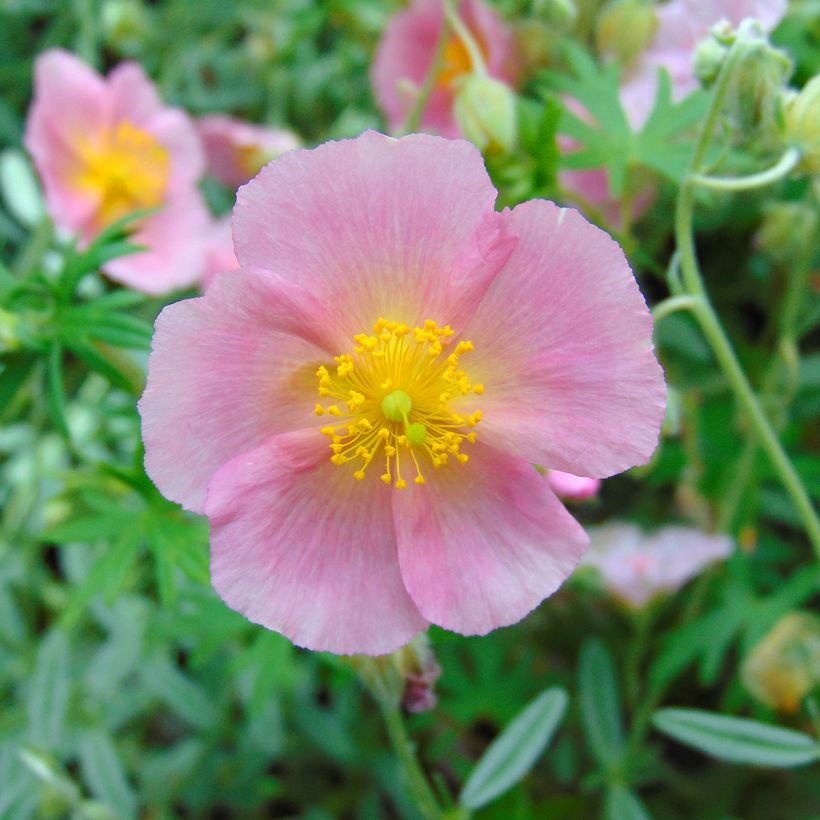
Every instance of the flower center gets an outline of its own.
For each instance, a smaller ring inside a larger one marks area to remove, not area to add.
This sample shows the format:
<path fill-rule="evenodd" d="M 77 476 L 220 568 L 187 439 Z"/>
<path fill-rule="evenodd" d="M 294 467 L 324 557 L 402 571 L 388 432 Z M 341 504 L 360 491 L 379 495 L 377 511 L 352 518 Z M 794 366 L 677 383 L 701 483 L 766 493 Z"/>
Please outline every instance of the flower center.
<path fill-rule="evenodd" d="M 455 35 L 445 44 L 442 60 L 442 67 L 436 79 L 436 83 L 440 88 L 451 89 L 462 76 L 471 73 L 474 67 L 469 53 L 459 35 Z M 476 32 L 470 31 L 482 55 L 486 60 L 487 54 L 486 49 L 480 36 Z"/>
<path fill-rule="evenodd" d="M 168 186 L 170 171 L 170 162 L 167 150 L 150 134 L 137 128 L 128 122 L 121 122 L 115 127 L 107 130 L 98 143 L 88 145 L 81 151 L 82 167 L 78 174 L 77 184 L 85 190 L 99 196 L 97 219 L 100 226 L 105 226 L 134 211 L 159 205 L 162 201 Z"/>
<path fill-rule="evenodd" d="M 460 341 L 448 356 L 444 350 L 454 332 L 449 326 L 439 327 L 433 320 L 425 320 L 423 327 L 414 327 L 380 318 L 374 326 L 374 335 L 362 333 L 355 336 L 354 354 L 343 353 L 335 358 L 336 367 L 318 367 L 318 394 L 334 404 L 316 403 L 316 415 L 334 417 L 334 423 L 320 430 L 331 439 L 331 461 L 338 466 L 350 463 L 355 464 L 354 478 L 362 480 L 373 460 L 380 460 L 386 467 L 380 478 L 386 484 L 402 490 L 407 484 L 402 474 L 402 461 L 415 471 L 414 483 L 425 484 L 422 467 L 430 463 L 435 469 L 448 464 L 452 458 L 464 465 L 470 457 L 460 449 L 464 442 L 474 443 L 477 435 L 472 430 L 481 420 L 480 409 L 464 416 L 449 407 L 457 398 L 485 392 L 483 385 L 471 382 L 460 366 L 460 358 L 474 348 L 471 341 Z"/>

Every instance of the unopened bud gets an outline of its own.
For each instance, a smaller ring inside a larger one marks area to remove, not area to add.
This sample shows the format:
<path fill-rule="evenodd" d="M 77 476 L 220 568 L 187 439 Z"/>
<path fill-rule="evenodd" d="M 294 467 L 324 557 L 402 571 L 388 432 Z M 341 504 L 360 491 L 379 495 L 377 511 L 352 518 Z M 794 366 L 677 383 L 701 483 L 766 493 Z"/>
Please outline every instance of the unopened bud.
<path fill-rule="evenodd" d="M 532 7 L 533 15 L 555 28 L 564 31 L 571 29 L 578 17 L 578 9 L 574 0 L 535 0 Z"/>
<path fill-rule="evenodd" d="M 147 12 L 141 0 L 106 0 L 101 9 L 101 26 L 106 43 L 117 52 L 123 54 L 134 54 L 138 52 L 149 27 Z"/>
<path fill-rule="evenodd" d="M 697 78 L 704 87 L 709 88 L 716 81 L 730 47 L 716 37 L 710 36 L 699 42 L 694 52 L 694 71 Z"/>
<path fill-rule="evenodd" d="M 820 75 L 815 75 L 803 88 L 800 92 L 790 98 L 785 105 L 785 128 L 787 140 L 800 149 L 803 157 L 800 168 L 811 174 L 820 173 Z"/>
<path fill-rule="evenodd" d="M 472 142 L 485 154 L 506 154 L 511 152 L 515 146 L 517 138 L 517 125 L 514 92 L 503 82 L 482 73 L 473 73 L 464 78 L 456 95 L 454 106 L 455 117 L 464 137 Z"/>
<path fill-rule="evenodd" d="M 751 694 L 769 707 L 785 713 L 793 713 L 797 711 L 803 699 L 820 681 L 820 617 L 806 613 L 792 612 L 780 619 L 775 625 L 751 651 L 741 666 L 741 680 Z"/>
<path fill-rule="evenodd" d="M 652 2 L 648 0 L 610 0 L 599 14 L 596 25 L 596 44 L 600 54 L 612 57 L 624 66 L 632 66 L 639 56 L 653 41 L 658 23 Z"/>

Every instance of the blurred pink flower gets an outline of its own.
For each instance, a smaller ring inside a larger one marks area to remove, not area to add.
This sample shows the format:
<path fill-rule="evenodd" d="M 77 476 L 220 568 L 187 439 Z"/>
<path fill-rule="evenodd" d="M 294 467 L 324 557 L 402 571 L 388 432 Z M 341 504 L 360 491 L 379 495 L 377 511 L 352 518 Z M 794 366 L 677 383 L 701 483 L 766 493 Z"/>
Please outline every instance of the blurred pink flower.
<path fill-rule="evenodd" d="M 652 350 L 652 320 L 623 253 L 611 239 L 576 213 L 539 199 L 497 214 L 496 194 L 477 149 L 468 143 L 423 135 L 394 139 L 369 131 L 358 138 L 289 153 L 271 163 L 238 193 L 234 217 L 235 248 L 242 269 L 218 276 L 204 296 L 167 306 L 158 318 L 146 389 L 140 402 L 147 470 L 164 495 L 210 518 L 213 586 L 231 607 L 302 646 L 341 653 L 387 654 L 431 623 L 465 634 L 479 634 L 519 620 L 561 584 L 584 552 L 587 537 L 530 463 L 602 478 L 648 460 L 655 447 L 666 403 L 663 376 Z"/>
<path fill-rule="evenodd" d="M 679 526 L 668 526 L 646 535 L 637 525 L 617 522 L 590 529 L 591 547 L 583 561 L 585 565 L 594 567 L 600 572 L 605 587 L 614 596 L 632 608 L 641 608 L 657 596 L 677 590 L 711 563 L 727 558 L 733 550 L 733 541 L 726 535 L 710 535 L 696 529 Z"/>
<path fill-rule="evenodd" d="M 205 268 L 202 278 L 202 286 L 203 290 L 207 289 L 212 283 L 216 276 L 222 273 L 238 269 L 240 266 L 234 251 L 230 214 L 213 222 L 209 232 Z"/>
<path fill-rule="evenodd" d="M 599 492 L 601 483 L 600 479 L 579 476 L 557 470 L 548 470 L 547 479 L 552 490 L 562 499 L 582 501 L 592 498 Z"/>
<path fill-rule="evenodd" d="M 395 14 L 385 29 L 374 61 L 372 76 L 376 97 L 391 130 L 399 131 L 414 104 L 417 92 L 423 83 L 433 62 L 436 49 L 444 24 L 443 3 L 439 0 L 412 0 L 410 7 Z M 459 14 L 481 49 L 489 75 L 513 85 L 519 74 L 513 37 L 496 12 L 480 0 L 460 0 Z M 445 47 L 443 66 L 421 121 L 421 128 L 450 137 L 460 136 L 460 131 L 452 112 L 457 81 L 472 69 L 469 56 L 460 39 L 454 33 Z"/>
<path fill-rule="evenodd" d="M 622 86 L 621 100 L 632 127 L 637 130 L 642 127 L 653 107 L 656 95 L 658 71 L 664 67 L 669 73 L 672 84 L 672 95 L 676 101 L 684 98 L 699 86 L 694 71 L 694 54 L 696 45 L 708 36 L 711 26 L 722 20 L 728 20 L 735 28 L 744 18 L 755 17 L 766 32 L 776 27 L 787 11 L 787 0 L 672 0 L 656 8 L 658 24 L 654 39 Z"/>
<path fill-rule="evenodd" d="M 202 274 L 208 215 L 197 186 L 204 165 L 201 145 L 194 126 L 183 111 L 163 105 L 153 85 L 136 63 L 120 63 L 106 79 L 68 52 L 53 48 L 39 57 L 35 65 L 34 98 L 27 121 L 25 145 L 32 156 L 43 183 L 49 213 L 60 229 L 77 235 L 85 245 L 104 228 L 127 214 L 142 209 L 158 207 L 159 211 L 138 221 L 131 240 L 148 250 L 104 263 L 103 270 L 113 279 L 145 293 L 159 294 L 193 284 Z"/>
<path fill-rule="evenodd" d="M 258 126 L 229 116 L 215 114 L 199 118 L 198 129 L 205 149 L 208 173 L 225 186 L 231 188 L 236 188 L 253 178 L 266 163 L 291 150 L 300 147 L 301 141 L 294 133 L 285 129 Z"/>

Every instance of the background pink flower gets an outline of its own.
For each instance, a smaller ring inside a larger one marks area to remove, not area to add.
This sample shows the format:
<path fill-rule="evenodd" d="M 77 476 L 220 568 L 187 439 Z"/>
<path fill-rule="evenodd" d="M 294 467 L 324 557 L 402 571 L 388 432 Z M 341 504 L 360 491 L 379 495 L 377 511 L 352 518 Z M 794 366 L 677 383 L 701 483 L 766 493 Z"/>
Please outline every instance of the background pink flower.
<path fill-rule="evenodd" d="M 478 151 L 469 143 L 417 135 L 395 140 L 370 131 L 358 138 L 285 154 L 239 191 L 233 232 L 241 269 L 218 276 L 204 296 L 167 306 L 158 319 L 146 390 L 140 402 L 148 472 L 164 494 L 210 519 L 213 584 L 230 606 L 303 646 L 343 653 L 391 652 L 431 622 L 465 634 L 479 634 L 517 621 L 560 585 L 584 552 L 587 537 L 530 463 L 601 478 L 646 461 L 655 448 L 666 401 L 662 373 L 652 351 L 652 320 L 619 246 L 575 212 L 536 200 L 497 214 L 494 190 Z M 397 394 L 405 392 L 407 403 L 395 414 Z"/>
<path fill-rule="evenodd" d="M 609 592 L 631 607 L 640 608 L 659 595 L 677 590 L 711 563 L 727 558 L 733 550 L 733 542 L 728 536 L 707 534 L 696 529 L 679 526 L 668 526 L 646 535 L 638 526 L 625 523 L 610 523 L 590 530 L 591 547 L 584 559 L 585 565 L 594 567 L 600 572 L 604 585 Z"/>
<path fill-rule="evenodd" d="M 121 63 L 106 79 L 69 53 L 55 48 L 38 57 L 35 68 L 34 99 L 28 117 L 25 142 L 43 182 L 48 209 L 57 226 L 87 243 L 107 225 L 134 211 L 153 207 L 160 210 L 138 222 L 131 241 L 146 247 L 146 251 L 110 261 L 102 267 L 111 278 L 148 293 L 162 293 L 194 283 L 201 275 L 205 251 L 204 240 L 209 218 L 196 184 L 203 172 L 203 157 L 197 133 L 184 111 L 164 106 L 140 66 L 134 63 Z"/>
<path fill-rule="evenodd" d="M 205 268 L 202 278 L 202 288 L 207 289 L 217 275 L 225 272 L 238 269 L 240 265 L 234 253 L 230 214 L 214 221 L 209 232 Z"/>
<path fill-rule="evenodd" d="M 301 142 L 295 134 L 285 129 L 277 129 L 255 125 L 229 116 L 215 114 L 200 118 L 197 125 L 205 149 L 208 173 L 228 188 L 236 188 L 253 178 L 265 164 L 285 152 L 300 147 Z"/>
<path fill-rule="evenodd" d="M 442 0 L 413 0 L 409 8 L 394 15 L 384 32 L 375 57 L 372 76 L 376 97 L 392 131 L 400 130 L 415 101 L 416 91 L 422 85 L 432 63 L 444 23 Z M 459 14 L 481 48 L 489 74 L 512 85 L 517 81 L 518 68 L 513 37 L 496 12 L 480 0 L 460 0 Z M 445 49 L 444 64 L 421 121 L 423 129 L 449 137 L 461 136 L 453 114 L 453 105 L 456 81 L 472 69 L 469 57 L 461 41 L 453 34 Z"/>

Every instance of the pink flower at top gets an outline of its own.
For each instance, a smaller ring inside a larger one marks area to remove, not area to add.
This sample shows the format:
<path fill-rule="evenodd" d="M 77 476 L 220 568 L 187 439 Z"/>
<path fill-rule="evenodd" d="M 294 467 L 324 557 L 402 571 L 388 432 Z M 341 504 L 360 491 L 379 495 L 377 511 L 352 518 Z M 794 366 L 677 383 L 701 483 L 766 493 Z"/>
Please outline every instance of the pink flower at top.
<path fill-rule="evenodd" d="M 600 479 L 579 476 L 557 470 L 548 470 L 547 477 L 550 487 L 559 497 L 565 500 L 581 501 L 592 498 L 599 492 L 601 483 Z"/>
<path fill-rule="evenodd" d="M 630 607 L 641 608 L 657 596 L 677 590 L 710 564 L 727 558 L 733 550 L 733 541 L 726 535 L 710 535 L 695 529 L 678 526 L 668 526 L 646 535 L 638 526 L 625 523 L 611 523 L 590 530 L 591 547 L 584 560 L 584 564 L 596 568 L 601 574 L 604 586 L 614 596 Z"/>
<path fill-rule="evenodd" d="M 136 63 L 122 63 L 105 79 L 70 53 L 55 48 L 42 54 L 35 63 L 34 98 L 27 121 L 25 145 L 32 156 L 43 183 L 49 213 L 60 229 L 77 235 L 85 245 L 105 227 L 134 211 L 158 207 L 158 211 L 138 221 L 131 241 L 147 250 L 112 260 L 102 267 L 109 277 L 145 293 L 159 294 L 193 284 L 201 275 L 205 252 L 205 238 L 209 217 L 197 187 L 204 165 L 200 141 L 190 120 L 183 111 L 163 105 L 153 85 Z"/>
<path fill-rule="evenodd" d="M 665 68 L 670 74 L 673 98 L 678 101 L 691 93 L 699 86 L 694 71 L 694 54 L 697 44 L 708 36 L 710 28 L 719 21 L 726 20 L 736 27 L 746 18 L 752 17 L 758 20 L 765 31 L 772 31 L 787 12 L 787 0 L 672 0 L 656 8 L 658 24 L 653 42 L 640 58 L 638 65 L 622 86 L 621 101 L 633 128 L 641 129 L 654 105 L 659 70 Z"/>
<path fill-rule="evenodd" d="M 213 221 L 209 236 L 206 257 L 205 268 L 202 278 L 202 288 L 207 289 L 218 275 L 225 272 L 235 270 L 240 267 L 239 263 L 234 252 L 231 223 L 231 219 L 229 215 Z"/>
<path fill-rule="evenodd" d="M 445 21 L 442 0 L 412 0 L 410 7 L 395 14 L 386 27 L 375 58 L 372 76 L 377 100 L 392 131 L 400 130 L 415 102 L 416 96 L 430 70 Z M 517 82 L 518 70 L 513 37 L 496 12 L 480 0 L 461 0 L 458 8 L 460 16 L 478 44 L 490 75 L 511 84 Z M 470 58 L 461 40 L 454 33 L 445 46 L 442 68 L 421 121 L 422 128 L 451 138 L 461 135 L 453 113 L 453 103 L 459 79 L 472 71 Z"/>
<path fill-rule="evenodd" d="M 219 275 L 204 296 L 171 304 L 159 315 L 141 411 L 147 471 L 164 495 L 210 518 L 212 580 L 223 600 L 247 617 L 311 649 L 370 654 L 390 653 L 432 622 L 463 634 L 480 634 L 517 621 L 560 585 L 581 557 L 588 539 L 531 463 L 583 475 L 606 477 L 648 460 L 656 445 L 665 405 L 665 385 L 652 348 L 652 319 L 620 247 L 576 212 L 539 199 L 499 213 L 494 210 L 496 194 L 476 147 L 423 134 L 394 139 L 370 131 L 357 138 L 288 153 L 270 164 L 238 193 L 233 234 L 240 270 Z"/>
<path fill-rule="evenodd" d="M 236 188 L 253 178 L 266 163 L 291 150 L 300 147 L 301 143 L 298 137 L 290 131 L 259 126 L 228 116 L 216 114 L 199 118 L 198 128 L 206 153 L 208 173 L 228 188 Z"/>

